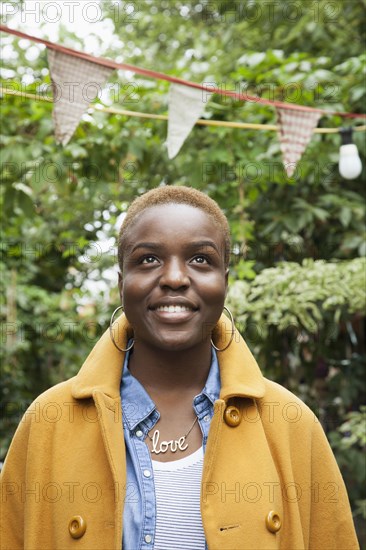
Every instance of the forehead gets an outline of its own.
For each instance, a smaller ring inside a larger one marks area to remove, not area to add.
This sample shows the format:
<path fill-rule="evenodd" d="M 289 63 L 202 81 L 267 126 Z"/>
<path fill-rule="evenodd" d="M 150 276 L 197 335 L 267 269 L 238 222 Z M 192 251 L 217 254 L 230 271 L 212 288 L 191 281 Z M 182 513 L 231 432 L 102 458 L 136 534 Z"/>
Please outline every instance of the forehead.
<path fill-rule="evenodd" d="M 133 245 L 136 241 L 146 237 L 146 233 L 151 238 L 159 238 L 174 237 L 189 240 L 201 237 L 209 238 L 215 241 L 217 245 L 221 247 L 224 240 L 224 233 L 222 229 L 209 214 L 199 208 L 185 204 L 170 204 L 156 205 L 147 208 L 140 213 L 131 225 L 126 236 L 126 240 L 129 245 Z"/>

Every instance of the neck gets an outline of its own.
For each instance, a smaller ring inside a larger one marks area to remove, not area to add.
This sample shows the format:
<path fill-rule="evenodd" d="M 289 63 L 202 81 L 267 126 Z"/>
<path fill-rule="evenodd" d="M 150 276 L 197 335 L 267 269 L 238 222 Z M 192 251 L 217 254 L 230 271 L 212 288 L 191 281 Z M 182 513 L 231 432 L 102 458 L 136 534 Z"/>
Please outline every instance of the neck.
<path fill-rule="evenodd" d="M 136 341 L 129 363 L 129 370 L 142 384 L 148 390 L 152 390 L 157 393 L 189 391 L 195 390 L 199 392 L 204 387 L 209 371 L 211 363 L 211 346 L 209 341 L 205 346 L 200 345 L 200 349 L 194 348 L 182 351 L 170 351 L 152 348 Z"/>

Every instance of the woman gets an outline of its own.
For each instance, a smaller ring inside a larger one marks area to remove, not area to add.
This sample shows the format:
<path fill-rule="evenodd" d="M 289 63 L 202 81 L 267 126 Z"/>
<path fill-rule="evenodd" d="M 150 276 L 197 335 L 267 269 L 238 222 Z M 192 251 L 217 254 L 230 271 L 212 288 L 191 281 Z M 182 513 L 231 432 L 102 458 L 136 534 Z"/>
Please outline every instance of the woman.
<path fill-rule="evenodd" d="M 214 201 L 194 189 L 174 186 L 155 189 L 138 198 L 131 206 L 122 225 L 119 242 L 119 287 L 124 311 L 97 343 L 76 377 L 58 385 L 41 395 L 25 414 L 12 443 L 3 471 L 3 548 L 56 549 L 70 548 L 139 550 L 144 549 L 303 549 L 358 549 L 344 483 L 320 425 L 309 409 L 289 391 L 265 379 L 232 322 L 223 312 L 227 288 L 230 245 L 228 222 Z"/>

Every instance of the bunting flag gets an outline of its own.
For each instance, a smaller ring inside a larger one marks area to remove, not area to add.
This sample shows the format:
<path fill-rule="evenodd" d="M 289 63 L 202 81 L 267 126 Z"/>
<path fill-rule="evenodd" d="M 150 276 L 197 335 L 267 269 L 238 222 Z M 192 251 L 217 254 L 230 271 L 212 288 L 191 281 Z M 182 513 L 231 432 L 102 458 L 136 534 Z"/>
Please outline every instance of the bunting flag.
<path fill-rule="evenodd" d="M 297 163 L 302 155 L 312 137 L 314 129 L 315 129 L 321 116 L 321 112 L 313 111 L 304 111 L 277 107 L 277 114 L 279 129 L 281 151 L 282 151 L 284 167 L 288 176 L 291 177 L 295 171 Z"/>
<path fill-rule="evenodd" d="M 112 71 L 122 69 L 151 78 L 164 80 L 171 83 L 169 98 L 169 116 L 111 109 L 100 107 L 102 111 L 154 119 L 168 119 L 168 129 L 167 144 L 169 159 L 175 157 L 195 124 L 241 128 L 264 129 L 279 131 L 281 148 L 286 172 L 291 177 L 295 171 L 297 162 L 301 157 L 313 133 L 333 133 L 339 130 L 335 128 L 315 128 L 321 116 L 337 116 L 349 119 L 366 118 L 366 113 L 339 112 L 276 101 L 218 87 L 213 83 L 200 84 L 162 73 L 109 59 L 98 57 L 57 44 L 38 37 L 32 36 L 0 24 L 0 30 L 31 41 L 45 45 L 48 51 L 49 66 L 53 91 L 53 115 L 56 140 L 64 145 L 68 143 L 82 116 L 90 104 L 98 95 Z M 237 101 L 249 101 L 277 108 L 278 126 L 265 124 L 218 121 L 202 119 L 205 107 L 212 94 L 218 94 L 228 96 Z M 1 93 L 30 97 L 33 95 L 19 90 L 8 90 L 1 88 Z M 355 126 L 356 131 L 365 131 L 366 126 Z M 50 101 L 50 97 L 43 100 Z"/>
<path fill-rule="evenodd" d="M 80 119 L 87 109 L 89 104 L 100 94 L 105 83 L 108 78 L 113 71 L 113 69 L 61 52 L 50 49 L 48 49 L 48 59 L 54 99 L 53 114 L 56 141 L 66 145 L 75 131 Z"/>
<path fill-rule="evenodd" d="M 204 90 L 180 85 L 176 84 L 172 84 L 169 93 L 169 109 L 168 126 L 167 141 L 168 155 L 170 159 L 174 158 L 177 154 L 197 121 L 203 115 L 206 106 L 212 94 Z"/>

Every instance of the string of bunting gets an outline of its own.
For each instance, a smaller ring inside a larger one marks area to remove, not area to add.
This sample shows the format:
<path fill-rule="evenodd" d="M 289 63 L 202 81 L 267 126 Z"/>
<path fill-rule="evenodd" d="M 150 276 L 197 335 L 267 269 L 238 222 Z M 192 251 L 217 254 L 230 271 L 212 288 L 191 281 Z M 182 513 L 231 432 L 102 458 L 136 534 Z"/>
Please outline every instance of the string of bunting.
<path fill-rule="evenodd" d="M 269 131 L 278 131 L 280 127 L 272 124 L 252 123 L 248 123 L 232 121 L 225 121 L 210 119 L 198 119 L 195 124 L 205 126 L 216 126 L 243 129 L 249 129 Z M 100 104 L 90 104 L 87 110 L 94 110 L 102 112 L 130 117 L 144 118 L 149 119 L 167 121 L 169 117 L 166 115 L 112 108 L 103 106 Z M 53 103 L 53 98 L 37 94 L 29 93 L 17 90 L 4 88 L 0 86 L 0 94 L 18 96 L 18 97 Z M 318 134 L 333 134 L 341 132 L 339 128 L 329 128 L 324 127 L 320 128 L 314 128 L 313 133 Z M 366 132 L 366 125 L 359 125 L 352 128 L 357 132 Z"/>
<path fill-rule="evenodd" d="M 256 97 L 217 87 L 211 83 L 200 84 L 154 71 L 104 58 L 97 57 L 0 25 L 0 30 L 28 40 L 40 43 L 46 46 L 53 93 L 53 115 L 56 142 L 66 145 L 71 138 L 82 116 L 89 107 L 90 102 L 95 100 L 113 71 L 117 69 L 125 70 L 151 78 L 165 80 L 171 83 L 169 94 L 169 116 L 148 114 L 131 111 L 119 111 L 119 113 L 134 116 L 168 119 L 167 143 L 168 155 L 171 160 L 176 156 L 195 124 L 208 125 L 218 125 L 241 128 L 264 128 L 278 131 L 285 169 L 290 177 L 294 172 L 296 165 L 314 133 L 320 130 L 324 133 L 336 132 L 340 129 L 317 129 L 318 120 L 323 116 L 335 115 L 344 118 L 366 118 L 366 114 L 339 112 L 331 111 Z M 226 95 L 236 100 L 253 102 L 275 107 L 277 114 L 277 125 L 265 125 L 206 120 L 201 118 L 209 99 L 214 94 Z M 113 109 L 102 108 L 108 113 Z M 74 86 L 70 95 L 70 84 Z M 3 93 L 11 92 L 4 89 Z M 87 96 L 83 91 L 88 90 Z"/>

